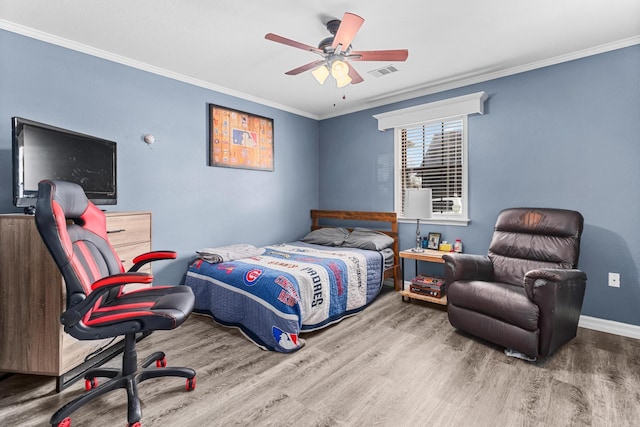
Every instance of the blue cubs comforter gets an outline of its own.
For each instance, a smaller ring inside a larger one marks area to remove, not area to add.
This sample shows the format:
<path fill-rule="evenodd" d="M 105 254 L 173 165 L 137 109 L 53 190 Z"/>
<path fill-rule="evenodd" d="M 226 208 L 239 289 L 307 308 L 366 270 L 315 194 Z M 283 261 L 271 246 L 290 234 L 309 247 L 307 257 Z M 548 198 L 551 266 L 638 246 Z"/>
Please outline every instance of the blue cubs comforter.
<path fill-rule="evenodd" d="M 184 284 L 191 287 L 196 297 L 194 312 L 212 316 L 214 320 L 223 325 L 239 327 L 248 338 L 262 348 L 282 352 L 292 352 L 303 346 L 305 342 L 298 337 L 301 332 L 319 329 L 360 311 L 378 295 L 382 287 L 384 263 L 382 254 L 378 252 L 351 248 L 336 248 L 296 242 L 266 247 L 262 255 L 228 262 L 211 263 L 198 259 L 189 266 Z"/>

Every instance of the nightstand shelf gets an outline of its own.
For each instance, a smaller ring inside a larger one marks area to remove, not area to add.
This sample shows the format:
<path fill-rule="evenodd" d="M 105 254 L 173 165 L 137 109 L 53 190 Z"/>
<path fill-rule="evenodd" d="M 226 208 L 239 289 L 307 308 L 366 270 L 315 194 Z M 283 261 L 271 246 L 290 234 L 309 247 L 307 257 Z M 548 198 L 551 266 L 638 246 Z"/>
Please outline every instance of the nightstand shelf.
<path fill-rule="evenodd" d="M 425 301 L 446 306 L 447 304 L 447 299 L 446 295 L 441 298 L 436 298 L 431 296 L 418 294 L 407 290 L 403 290 L 400 292 L 402 297 L 406 297 L 410 299 L 413 299 Z"/>
<path fill-rule="evenodd" d="M 421 252 L 416 252 L 412 250 L 405 250 L 400 252 L 399 255 L 401 259 L 403 275 L 404 276 L 404 263 L 405 259 L 414 259 L 416 267 L 415 270 L 417 275 L 419 261 L 444 264 L 442 257 L 446 252 L 429 249 L 425 249 Z M 436 298 L 432 296 L 419 294 L 404 289 L 404 278 L 403 276 L 401 295 L 404 301 L 405 296 L 410 299 L 408 300 L 414 299 L 447 306 L 447 299 L 446 295 L 440 298 Z"/>

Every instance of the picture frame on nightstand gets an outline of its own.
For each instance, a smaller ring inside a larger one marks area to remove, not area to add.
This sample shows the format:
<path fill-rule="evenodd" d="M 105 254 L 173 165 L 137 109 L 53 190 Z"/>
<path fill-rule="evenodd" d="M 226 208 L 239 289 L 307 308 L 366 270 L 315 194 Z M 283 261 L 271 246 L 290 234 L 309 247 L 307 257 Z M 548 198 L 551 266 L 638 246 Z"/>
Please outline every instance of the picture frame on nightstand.
<path fill-rule="evenodd" d="M 441 233 L 430 233 L 432 232 L 428 233 L 428 237 L 427 248 L 430 249 L 438 250 L 441 236 Z"/>

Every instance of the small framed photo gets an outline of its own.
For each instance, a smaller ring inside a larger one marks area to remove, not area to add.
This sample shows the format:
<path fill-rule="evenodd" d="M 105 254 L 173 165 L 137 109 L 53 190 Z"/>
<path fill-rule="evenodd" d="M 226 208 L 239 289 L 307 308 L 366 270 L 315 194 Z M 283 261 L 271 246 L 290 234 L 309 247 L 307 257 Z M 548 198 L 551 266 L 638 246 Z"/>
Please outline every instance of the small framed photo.
<path fill-rule="evenodd" d="M 441 236 L 441 233 L 428 233 L 428 239 L 427 248 L 429 249 L 433 249 L 438 250 Z"/>

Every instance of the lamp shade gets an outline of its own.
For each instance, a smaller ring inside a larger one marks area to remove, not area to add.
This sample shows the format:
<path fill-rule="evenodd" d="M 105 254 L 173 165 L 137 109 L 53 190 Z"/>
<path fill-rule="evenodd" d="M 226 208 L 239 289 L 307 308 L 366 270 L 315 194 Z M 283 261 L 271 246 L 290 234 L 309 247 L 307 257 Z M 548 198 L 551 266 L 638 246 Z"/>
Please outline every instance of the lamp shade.
<path fill-rule="evenodd" d="M 312 74 L 315 79 L 322 85 L 323 85 L 330 73 L 328 68 L 327 66 L 323 64 L 312 71 Z"/>
<path fill-rule="evenodd" d="M 349 66 L 343 61 L 339 60 L 335 60 L 332 64 L 331 69 L 331 74 L 336 81 L 337 87 L 340 88 L 345 86 L 349 84 L 352 80 L 348 73 L 349 73 Z"/>
<path fill-rule="evenodd" d="M 336 60 L 332 62 L 331 71 L 332 76 L 337 79 L 342 78 L 347 75 L 348 75 L 349 70 L 348 66 L 344 61 L 340 60 Z"/>
<path fill-rule="evenodd" d="M 404 217 L 410 219 L 420 219 L 431 218 L 432 210 L 432 190 L 429 188 L 418 189 L 410 188 L 405 190 L 405 202 Z"/>

